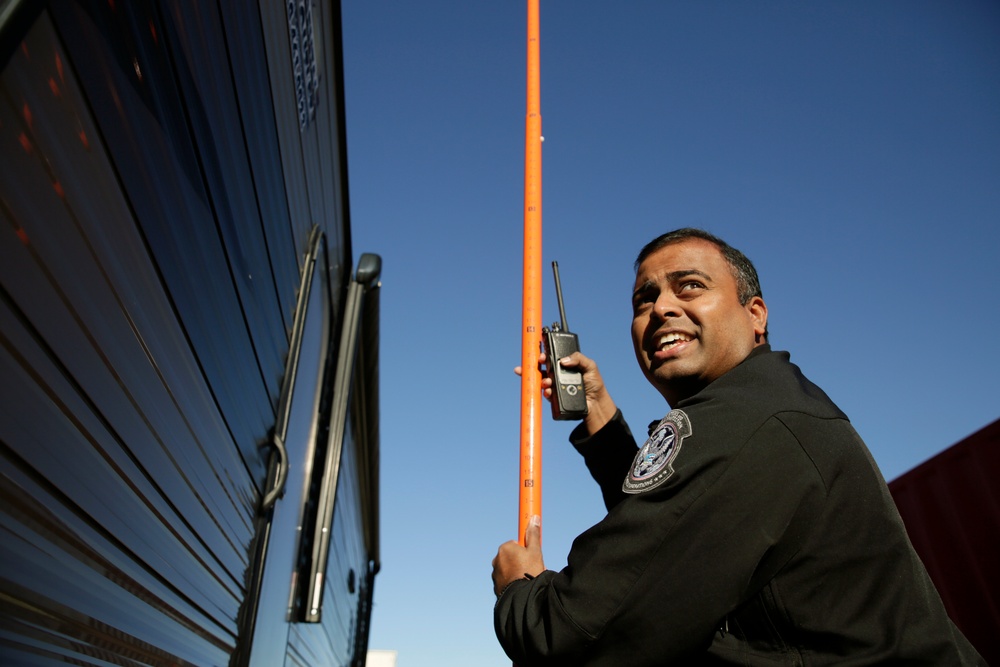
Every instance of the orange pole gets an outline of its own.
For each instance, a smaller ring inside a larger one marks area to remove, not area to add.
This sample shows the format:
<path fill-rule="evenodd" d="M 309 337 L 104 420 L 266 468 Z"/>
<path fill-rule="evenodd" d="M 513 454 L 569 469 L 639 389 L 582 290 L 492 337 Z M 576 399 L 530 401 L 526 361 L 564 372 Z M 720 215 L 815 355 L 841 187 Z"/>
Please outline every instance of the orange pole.
<path fill-rule="evenodd" d="M 539 0 L 528 0 L 527 35 L 527 105 L 525 155 L 523 293 L 522 298 L 522 347 L 519 516 L 518 539 L 523 544 L 525 531 L 532 516 L 541 515 L 542 471 L 541 448 L 542 416 L 541 373 L 537 365 L 541 345 L 542 257 L 541 166 L 540 62 L 539 53 Z"/>

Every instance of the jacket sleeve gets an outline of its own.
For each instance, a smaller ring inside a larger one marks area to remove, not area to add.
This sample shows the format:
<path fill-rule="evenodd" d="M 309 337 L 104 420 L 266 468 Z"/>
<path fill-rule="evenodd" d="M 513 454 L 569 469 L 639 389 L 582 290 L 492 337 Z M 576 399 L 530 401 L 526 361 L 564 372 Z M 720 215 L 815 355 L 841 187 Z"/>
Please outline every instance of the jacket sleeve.
<path fill-rule="evenodd" d="M 706 649 L 728 613 L 757 593 L 800 547 L 824 501 L 826 493 L 818 473 L 793 436 L 779 421 L 771 418 L 748 441 L 724 451 L 692 441 L 674 460 L 675 473 L 661 486 L 620 500 L 602 521 L 575 539 L 565 569 L 511 585 L 495 606 L 495 628 L 501 645 L 519 667 L 536 665 L 643 666 L 671 664 Z"/>
<path fill-rule="evenodd" d="M 622 490 L 622 483 L 637 452 L 636 442 L 619 409 L 613 418 L 599 432 L 589 436 L 582 424 L 578 425 L 570 435 L 570 441 L 582 456 L 591 475 L 600 487 L 606 507 L 609 511 L 626 497 Z"/>

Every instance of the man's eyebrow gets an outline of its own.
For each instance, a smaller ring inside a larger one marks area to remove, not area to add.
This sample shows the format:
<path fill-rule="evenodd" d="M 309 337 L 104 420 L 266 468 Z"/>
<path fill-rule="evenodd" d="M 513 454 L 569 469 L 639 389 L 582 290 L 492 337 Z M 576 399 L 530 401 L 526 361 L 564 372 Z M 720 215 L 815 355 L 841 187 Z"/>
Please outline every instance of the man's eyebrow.
<path fill-rule="evenodd" d="M 695 275 L 703 278 L 708 281 L 712 281 L 711 276 L 704 272 L 696 269 L 686 269 L 669 273 L 666 277 L 670 282 L 674 282 L 688 276 Z"/>
<path fill-rule="evenodd" d="M 712 282 L 711 276 L 704 272 L 697 269 L 684 269 L 671 272 L 665 275 L 666 282 L 673 283 L 689 276 L 699 276 L 707 281 Z M 633 292 L 633 298 L 640 294 L 648 289 L 655 287 L 656 281 L 651 278 L 635 288 Z"/>

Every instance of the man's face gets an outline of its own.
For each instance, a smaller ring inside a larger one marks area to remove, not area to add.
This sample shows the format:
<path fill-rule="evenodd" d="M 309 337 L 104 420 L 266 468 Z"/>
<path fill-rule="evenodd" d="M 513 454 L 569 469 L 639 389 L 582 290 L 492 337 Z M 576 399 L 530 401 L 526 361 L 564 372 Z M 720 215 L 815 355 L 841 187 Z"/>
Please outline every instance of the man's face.
<path fill-rule="evenodd" d="M 637 359 L 647 378 L 661 393 L 671 405 L 693 394 L 743 361 L 754 347 L 764 343 L 767 315 L 766 305 L 760 297 L 753 297 L 745 306 L 739 303 L 737 282 L 727 261 L 713 243 L 695 238 L 677 242 L 659 249 L 646 258 L 638 268 L 633 299 L 632 338 Z"/>

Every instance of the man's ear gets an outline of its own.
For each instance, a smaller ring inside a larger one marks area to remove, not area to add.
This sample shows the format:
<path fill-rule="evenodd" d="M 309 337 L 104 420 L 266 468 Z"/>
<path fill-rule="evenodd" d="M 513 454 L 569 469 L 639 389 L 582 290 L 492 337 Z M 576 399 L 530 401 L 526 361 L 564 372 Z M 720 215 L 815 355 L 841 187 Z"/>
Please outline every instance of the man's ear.
<path fill-rule="evenodd" d="M 754 332 L 755 344 L 766 343 L 767 321 L 767 317 L 768 313 L 766 304 L 761 296 L 754 296 L 749 300 L 745 306 L 749 315 L 754 328 Z"/>

